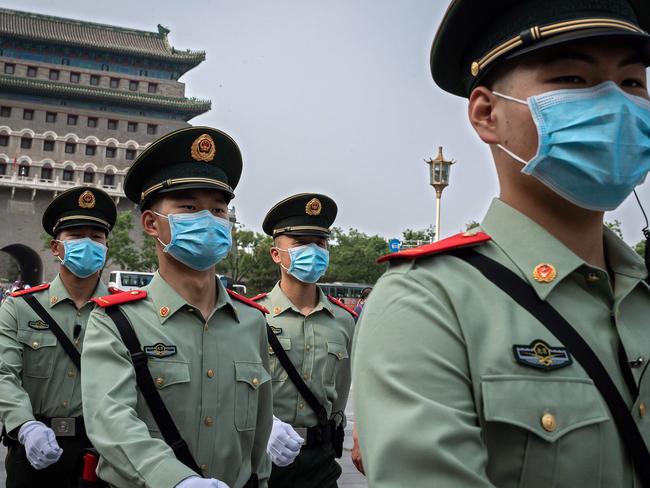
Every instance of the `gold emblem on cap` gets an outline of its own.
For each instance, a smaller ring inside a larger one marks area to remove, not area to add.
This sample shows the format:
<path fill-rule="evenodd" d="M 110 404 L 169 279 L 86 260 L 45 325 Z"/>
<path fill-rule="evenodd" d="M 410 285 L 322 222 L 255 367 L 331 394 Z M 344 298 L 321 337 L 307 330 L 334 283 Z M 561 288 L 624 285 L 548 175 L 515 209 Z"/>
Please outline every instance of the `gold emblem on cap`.
<path fill-rule="evenodd" d="M 94 208 L 96 203 L 96 199 L 94 195 L 91 191 L 87 190 L 80 195 L 78 202 L 80 208 Z"/>
<path fill-rule="evenodd" d="M 317 198 L 313 198 L 307 203 L 306 208 L 305 210 L 307 215 L 314 216 L 319 216 L 322 210 L 322 205 L 319 199 Z"/>
<path fill-rule="evenodd" d="M 213 139 L 207 134 L 202 134 L 192 143 L 191 150 L 191 156 L 194 160 L 208 162 L 213 161 L 216 151 L 215 145 Z"/>
<path fill-rule="evenodd" d="M 557 276 L 557 272 L 554 266 L 550 264 L 544 263 L 536 266 L 533 271 L 533 277 L 537 282 L 544 283 L 549 283 L 554 281 Z"/>

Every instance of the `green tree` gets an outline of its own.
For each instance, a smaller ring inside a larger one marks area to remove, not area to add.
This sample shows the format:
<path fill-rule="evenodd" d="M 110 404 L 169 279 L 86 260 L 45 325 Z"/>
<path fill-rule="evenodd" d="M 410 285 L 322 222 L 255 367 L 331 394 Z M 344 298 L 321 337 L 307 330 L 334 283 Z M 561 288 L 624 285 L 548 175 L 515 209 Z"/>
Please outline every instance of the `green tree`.
<path fill-rule="evenodd" d="M 423 243 L 428 243 L 434 241 L 436 233 L 433 225 L 431 225 L 426 228 L 418 230 L 406 229 L 403 233 L 403 241 L 420 241 Z"/>
<path fill-rule="evenodd" d="M 623 239 L 623 234 L 621 228 L 621 222 L 618 220 L 616 220 L 612 222 L 605 222 L 605 225 L 616 234 L 619 238 Z"/>
<path fill-rule="evenodd" d="M 341 281 L 374 284 L 386 269 L 387 265 L 378 265 L 375 260 L 388 252 L 387 240 L 379 235 L 370 236 L 355 229 L 350 229 L 347 233 L 338 228 L 333 228 L 330 246 L 330 265 L 325 277 L 320 281 L 327 282 Z"/>

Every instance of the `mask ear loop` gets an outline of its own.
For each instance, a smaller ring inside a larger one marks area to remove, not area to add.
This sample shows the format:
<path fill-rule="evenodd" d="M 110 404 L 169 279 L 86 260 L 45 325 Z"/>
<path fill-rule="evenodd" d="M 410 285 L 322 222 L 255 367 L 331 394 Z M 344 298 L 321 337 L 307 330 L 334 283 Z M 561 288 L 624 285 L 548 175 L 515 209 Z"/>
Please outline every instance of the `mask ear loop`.
<path fill-rule="evenodd" d="M 646 224 L 642 231 L 645 238 L 645 254 L 644 258 L 646 267 L 650 274 L 650 236 L 649 223 L 648 218 L 639 198 L 636 190 L 633 191 L 634 195 L 643 215 Z M 650 275 L 646 278 L 646 282 L 650 283 Z"/>

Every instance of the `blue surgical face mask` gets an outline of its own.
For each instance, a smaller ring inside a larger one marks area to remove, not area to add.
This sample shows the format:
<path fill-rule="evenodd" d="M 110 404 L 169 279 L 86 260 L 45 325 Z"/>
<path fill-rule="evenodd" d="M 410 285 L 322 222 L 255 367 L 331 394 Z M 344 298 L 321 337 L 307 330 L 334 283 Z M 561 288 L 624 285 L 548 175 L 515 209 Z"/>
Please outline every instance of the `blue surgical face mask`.
<path fill-rule="evenodd" d="M 102 269 L 105 263 L 107 251 L 106 246 L 89 238 L 83 238 L 81 239 L 63 240 L 56 241 L 63 244 L 65 253 L 64 259 L 59 258 L 62 264 L 71 272 L 76 276 L 80 278 L 87 278 Z"/>
<path fill-rule="evenodd" d="M 153 212 L 162 217 L 168 219 L 171 233 L 171 240 L 167 245 L 158 239 L 164 247 L 163 251 L 168 253 L 180 262 L 195 270 L 205 270 L 215 265 L 229 253 L 232 243 L 231 231 L 232 225 L 230 221 L 222 218 L 216 217 L 208 210 L 203 210 L 195 213 L 184 213 L 164 215 Z"/>
<path fill-rule="evenodd" d="M 284 250 L 276 248 L 281 251 L 288 252 L 291 262 L 288 268 L 281 265 L 288 273 L 300 281 L 306 283 L 315 283 L 323 276 L 327 269 L 329 264 L 329 251 L 313 243 Z"/>
<path fill-rule="evenodd" d="M 639 184 L 643 183 L 650 168 L 650 101 L 624 92 L 614 83 L 609 81 L 594 87 L 585 89 L 567 89 L 550 92 L 528 98 L 528 102 L 495 92 L 496 96 L 529 106 L 538 131 L 539 143 L 536 156 L 527 162 L 503 146 L 497 146 L 516 160 L 524 164 L 523 173 L 536 177 L 560 196 L 583 208 L 599 211 L 613 210 L 619 206 Z"/>

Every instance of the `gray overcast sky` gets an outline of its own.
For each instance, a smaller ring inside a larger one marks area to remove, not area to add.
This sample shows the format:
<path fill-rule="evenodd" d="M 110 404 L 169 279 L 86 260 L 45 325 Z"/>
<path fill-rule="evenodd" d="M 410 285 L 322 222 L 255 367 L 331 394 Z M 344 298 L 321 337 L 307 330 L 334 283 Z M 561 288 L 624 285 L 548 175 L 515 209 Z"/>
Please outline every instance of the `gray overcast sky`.
<path fill-rule="evenodd" d="M 206 124 L 225 130 L 237 140 L 244 154 L 244 171 L 234 202 L 240 222 L 257 231 L 267 210 L 280 199 L 297 192 L 316 191 L 331 195 L 339 205 L 337 225 L 387 237 L 399 237 L 405 228 L 423 228 L 434 221 L 434 191 L 428 184 L 428 167 L 422 159 L 437 155 L 437 146 L 444 145 L 445 155 L 459 161 L 453 166 L 451 186 L 443 194 L 442 237 L 460 231 L 469 220 L 480 221 L 498 188 L 488 148 L 478 140 L 466 119 L 466 101 L 437 89 L 430 76 L 428 59 L 431 41 L 449 0 L 183 0 L 114 0 L 106 1 L 70 0 L 4 0 L 4 7 L 154 31 L 158 22 L 170 28 L 170 44 L 180 49 L 206 50 L 207 60 L 183 77 L 189 95 L 212 100 L 212 111 L 191 121 L 195 124 Z M 642 217 L 632 197 L 607 219 L 621 219 L 626 240 L 633 244 L 641 239 Z M 650 189 L 646 183 L 639 192 L 643 202 L 650 208 Z"/>

